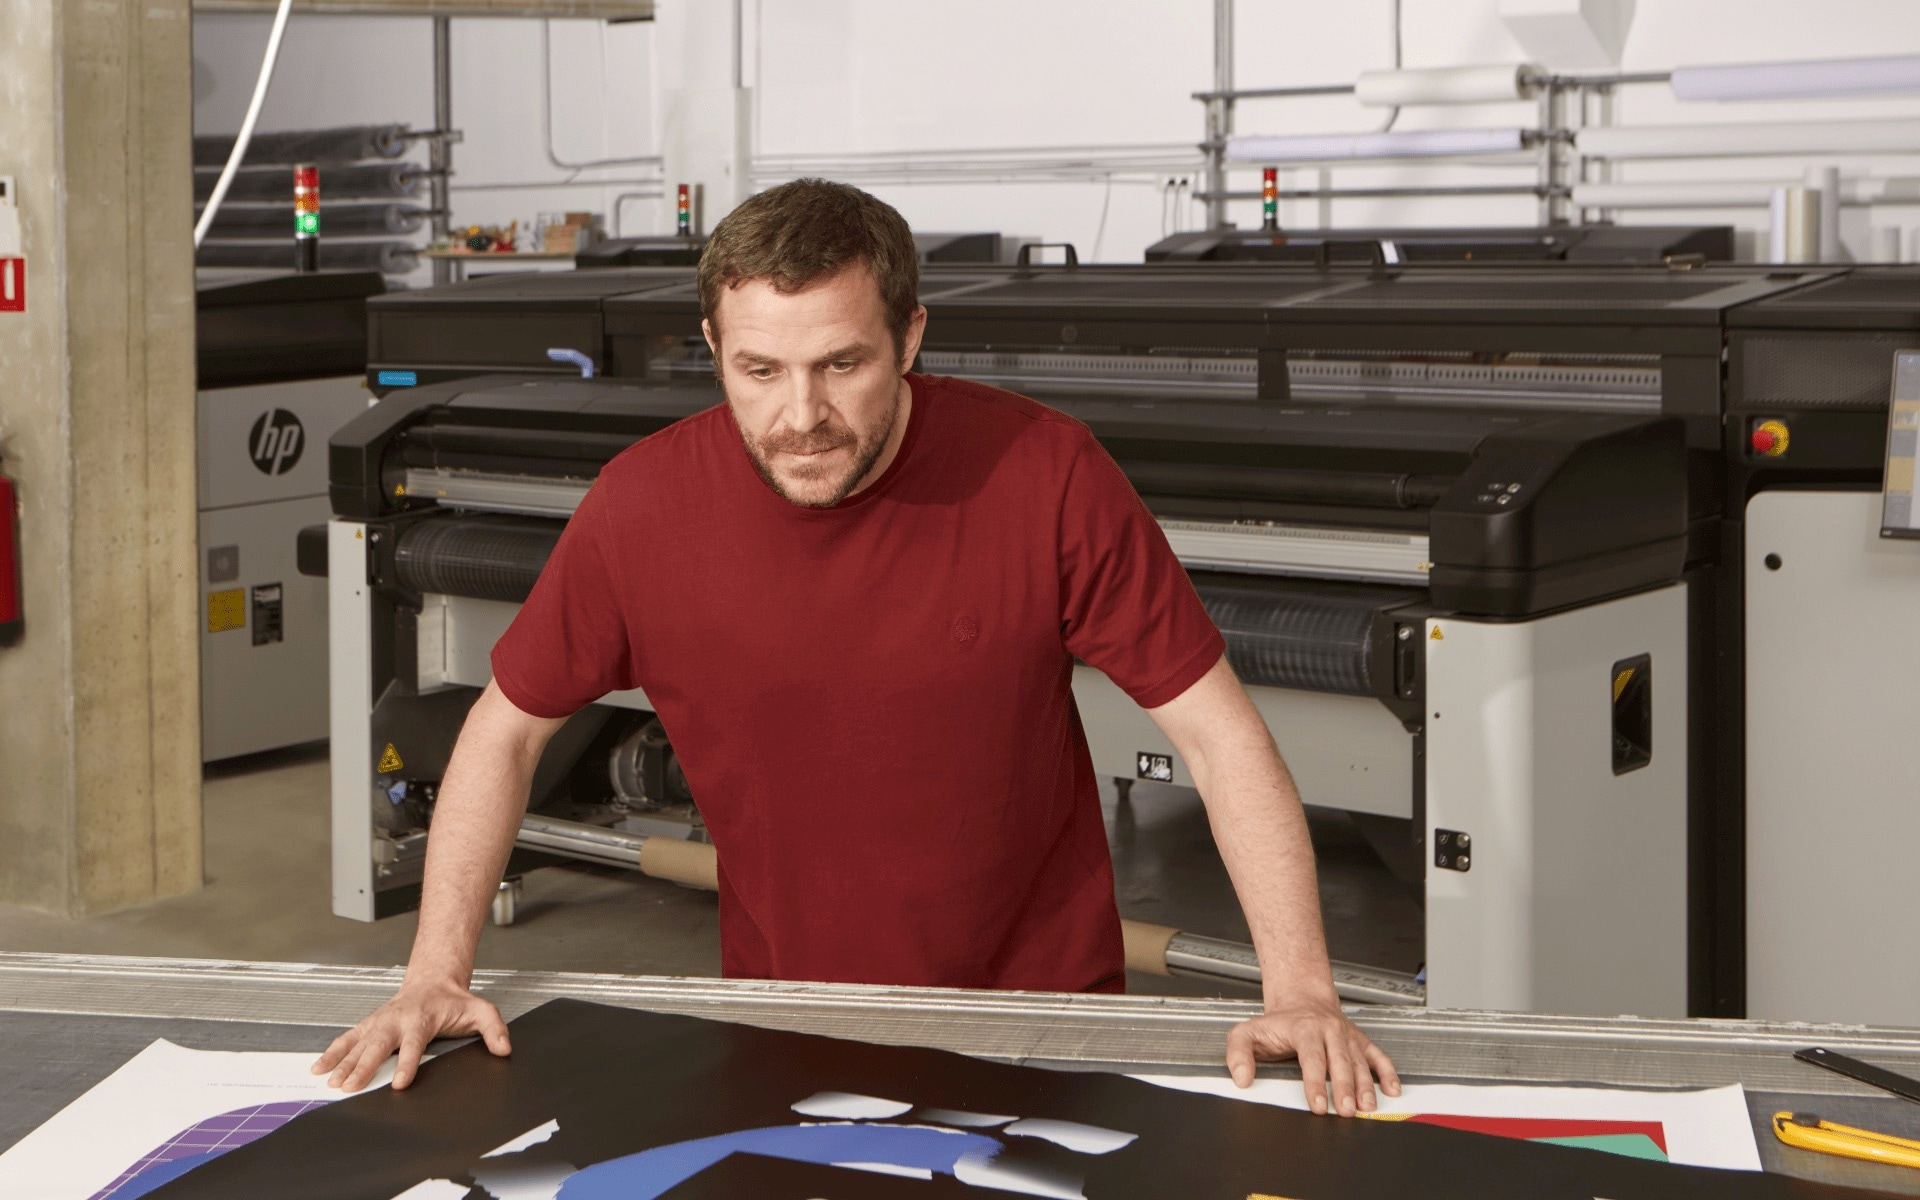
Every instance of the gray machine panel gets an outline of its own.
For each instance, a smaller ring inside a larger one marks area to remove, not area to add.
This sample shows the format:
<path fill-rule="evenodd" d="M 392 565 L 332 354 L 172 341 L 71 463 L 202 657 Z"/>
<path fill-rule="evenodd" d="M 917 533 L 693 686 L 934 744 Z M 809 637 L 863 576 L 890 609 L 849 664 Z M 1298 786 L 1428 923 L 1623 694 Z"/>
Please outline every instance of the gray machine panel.
<path fill-rule="evenodd" d="M 1920 636 L 1920 542 L 1880 537 L 1881 497 L 1877 491 L 1762 492 L 1748 504 L 1746 526 L 1747 985 L 1749 1015 L 1766 1019 L 1867 1022 L 1920 1027 L 1920 936 L 1914 931 L 1915 879 L 1920 867 Z"/>
<path fill-rule="evenodd" d="M 199 553 L 203 760 L 210 761 L 328 737 L 326 587 L 324 581 L 301 576 L 296 566 L 295 543 L 300 528 L 328 520 L 326 442 L 338 428 L 366 409 L 369 398 L 358 375 L 213 389 L 198 395 Z"/>
<path fill-rule="evenodd" d="M 294 534 L 304 525 L 325 524 L 329 510 L 323 495 L 202 512 L 200 520 L 202 594 L 201 647 L 203 760 L 209 761 L 327 738 L 327 581 L 301 575 L 296 568 Z"/>

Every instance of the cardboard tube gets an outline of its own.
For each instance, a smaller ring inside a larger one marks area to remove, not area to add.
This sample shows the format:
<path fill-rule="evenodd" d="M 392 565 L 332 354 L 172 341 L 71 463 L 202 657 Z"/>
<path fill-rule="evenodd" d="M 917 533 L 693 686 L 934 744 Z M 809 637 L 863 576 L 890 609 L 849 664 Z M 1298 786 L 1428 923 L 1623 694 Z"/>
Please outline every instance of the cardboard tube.
<path fill-rule="evenodd" d="M 1354 96 L 1363 105 L 1386 107 L 1499 102 L 1528 99 L 1532 93 L 1529 77 L 1538 73 L 1538 68 L 1525 64 L 1496 65 L 1410 70 L 1376 70 L 1363 72 L 1356 82 Z"/>
<path fill-rule="evenodd" d="M 713 845 L 667 837 L 653 836 L 646 839 L 639 852 L 639 870 L 647 876 L 707 890 L 717 890 L 717 856 Z"/>
<path fill-rule="evenodd" d="M 1169 944 L 1179 931 L 1171 927 L 1135 921 L 1122 920 L 1125 965 L 1128 969 L 1163 976 L 1171 975 L 1166 960 L 1166 955 Z"/>

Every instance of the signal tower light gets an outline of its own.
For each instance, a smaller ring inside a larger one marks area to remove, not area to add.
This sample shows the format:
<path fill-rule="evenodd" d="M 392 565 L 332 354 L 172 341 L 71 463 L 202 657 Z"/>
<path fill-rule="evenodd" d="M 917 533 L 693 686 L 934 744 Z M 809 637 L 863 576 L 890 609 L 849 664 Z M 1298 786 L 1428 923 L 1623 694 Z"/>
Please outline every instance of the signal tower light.
<path fill-rule="evenodd" d="M 319 208 L 319 183 L 317 165 L 301 164 L 294 167 L 294 213 L 296 256 L 296 270 L 301 273 L 312 273 L 318 270 Z"/>
<path fill-rule="evenodd" d="M 1273 167 L 1263 168 L 1262 181 L 1262 230 L 1268 232 L 1278 232 L 1277 212 L 1277 169 Z"/>
<path fill-rule="evenodd" d="M 691 190 L 689 184 L 683 183 L 677 186 L 676 232 L 679 237 L 691 237 Z"/>

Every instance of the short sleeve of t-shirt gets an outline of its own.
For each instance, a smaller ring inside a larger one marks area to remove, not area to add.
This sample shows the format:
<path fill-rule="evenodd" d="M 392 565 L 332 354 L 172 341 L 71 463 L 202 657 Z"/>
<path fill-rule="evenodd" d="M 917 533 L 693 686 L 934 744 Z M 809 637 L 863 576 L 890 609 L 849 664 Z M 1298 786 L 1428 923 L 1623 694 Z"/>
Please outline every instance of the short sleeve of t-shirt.
<path fill-rule="evenodd" d="M 515 620 L 494 647 L 491 658 L 495 680 L 506 697 L 524 712 L 541 717 L 565 717 L 612 691 L 635 688 L 632 653 L 611 543 L 605 475 L 584 497 Z"/>
<path fill-rule="evenodd" d="M 1063 501 L 1060 536 L 1063 640 L 1070 653 L 1106 674 L 1140 706 L 1151 709 L 1175 699 L 1209 670 L 1225 651 L 1225 643 L 1157 523 L 1118 466 L 1099 443 L 1088 437 L 1073 461 Z"/>

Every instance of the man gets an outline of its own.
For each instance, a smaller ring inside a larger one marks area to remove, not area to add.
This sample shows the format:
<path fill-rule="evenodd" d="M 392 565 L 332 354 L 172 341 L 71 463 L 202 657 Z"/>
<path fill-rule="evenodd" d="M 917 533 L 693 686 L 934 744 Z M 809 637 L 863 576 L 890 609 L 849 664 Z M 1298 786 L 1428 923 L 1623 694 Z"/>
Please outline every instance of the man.
<path fill-rule="evenodd" d="M 1103 670 L 1153 716 L 1193 772 L 1263 965 L 1265 1013 L 1231 1031 L 1226 1060 L 1237 1083 L 1250 1084 L 1256 1059 L 1297 1054 L 1314 1110 L 1372 1110 L 1375 1073 L 1390 1095 L 1399 1088 L 1389 1059 L 1341 1015 L 1323 942 L 1311 849 L 1298 796 L 1268 732 L 1222 655 L 1225 646 L 1152 516 L 1084 425 L 1029 400 L 965 381 L 909 374 L 926 323 L 911 232 L 895 210 L 850 186 L 805 179 L 750 198 L 717 227 L 698 267 L 703 327 L 727 401 L 640 442 L 609 463 L 573 517 L 525 607 L 493 652 L 494 679 L 471 711 L 438 794 L 414 950 L 399 994 L 330 1047 L 314 1069 L 355 1088 L 397 1049 L 396 1088 L 408 1085 L 431 1038 L 477 1032 L 497 1055 L 510 1049 L 499 1013 L 467 988 L 480 929 L 508 855 L 543 745 L 566 717 L 610 691 L 642 687 L 670 732 L 719 854 L 723 967 L 730 977 L 1057 990 L 1121 990 L 1122 942 L 1095 777 L 1069 688 L 1075 657 Z"/>

